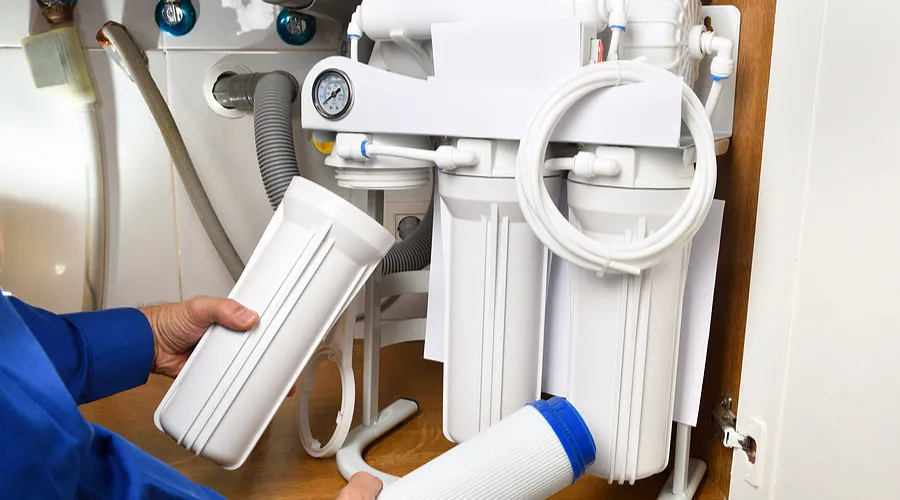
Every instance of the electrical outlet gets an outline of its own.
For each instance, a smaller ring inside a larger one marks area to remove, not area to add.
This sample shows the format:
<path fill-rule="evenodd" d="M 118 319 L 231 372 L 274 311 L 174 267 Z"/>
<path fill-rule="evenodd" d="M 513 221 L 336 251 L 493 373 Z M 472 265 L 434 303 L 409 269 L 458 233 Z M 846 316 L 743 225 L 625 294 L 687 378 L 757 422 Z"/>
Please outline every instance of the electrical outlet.
<path fill-rule="evenodd" d="M 400 236 L 398 230 L 401 221 L 406 217 L 413 216 L 419 218 L 420 221 L 424 219 L 429 203 L 428 201 L 399 201 L 395 202 L 386 202 L 384 208 L 384 227 L 388 230 L 399 240 Z"/>

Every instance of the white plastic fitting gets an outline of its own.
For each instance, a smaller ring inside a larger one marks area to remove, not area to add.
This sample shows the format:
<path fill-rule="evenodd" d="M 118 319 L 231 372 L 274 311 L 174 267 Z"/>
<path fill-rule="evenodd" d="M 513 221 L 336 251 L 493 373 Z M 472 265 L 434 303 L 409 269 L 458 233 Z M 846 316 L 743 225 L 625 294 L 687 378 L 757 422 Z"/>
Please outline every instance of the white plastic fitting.
<path fill-rule="evenodd" d="M 445 145 L 438 147 L 435 153 L 435 162 L 438 168 L 450 170 L 461 167 L 472 167 L 478 164 L 480 160 L 479 156 L 476 152 L 468 150 L 462 150 L 452 146 Z"/>
<path fill-rule="evenodd" d="M 701 59 L 706 55 L 714 55 L 711 65 L 711 75 L 718 80 L 730 78 L 734 74 L 736 65 L 734 57 L 734 42 L 726 37 L 718 36 L 715 31 L 708 31 L 704 25 L 696 25 L 692 29 L 689 36 L 689 43 L 691 56 L 696 59 Z"/>
<path fill-rule="evenodd" d="M 410 473 L 385 488 L 379 496 L 380 500 L 542 500 L 578 481 L 596 458 L 594 439 L 578 412 L 572 404 L 559 397 L 530 403 L 487 430 Z"/>
<path fill-rule="evenodd" d="M 573 158 L 556 158 L 545 161 L 545 168 L 550 171 L 557 170 L 569 170 L 581 177 L 593 178 L 602 176 L 607 177 L 619 175 L 622 170 L 622 165 L 614 159 L 598 157 L 596 154 L 588 152 L 580 152 Z"/>
<path fill-rule="evenodd" d="M 706 26 L 702 24 L 699 24 L 692 27 L 689 33 L 689 38 L 688 45 L 690 54 L 693 59 L 699 60 L 705 58 L 705 53 L 703 50 L 702 36 L 707 32 Z"/>
<path fill-rule="evenodd" d="M 359 161 L 366 161 L 373 157 L 382 156 L 432 162 L 438 167 L 444 169 L 453 169 L 461 167 L 471 167 L 477 165 L 479 161 L 479 156 L 475 151 L 462 150 L 453 146 L 444 145 L 435 150 L 430 150 L 399 146 L 378 144 L 370 141 L 363 136 L 361 140 L 340 142 L 335 151 L 337 155 L 344 159 Z"/>
<path fill-rule="evenodd" d="M 359 41 L 363 33 L 359 23 L 360 8 L 358 6 L 356 10 L 352 15 L 349 24 L 348 22 L 347 33 L 347 37 L 350 41 L 350 59 L 358 63 L 359 59 L 358 53 Z"/>
<path fill-rule="evenodd" d="M 627 27 L 627 20 L 626 9 L 624 0 L 607 0 L 606 4 L 606 8 L 609 15 L 609 26 L 613 29 L 619 29 L 624 32 Z"/>
<path fill-rule="evenodd" d="M 627 18 L 624 0 L 606 0 L 606 9 L 609 14 L 609 25 L 612 31 L 608 56 L 608 60 L 613 62 L 618 60 L 618 53 L 622 35 L 627 31 Z"/>
<path fill-rule="evenodd" d="M 736 68 L 736 62 L 734 58 L 734 42 L 728 38 L 716 35 L 715 31 L 707 31 L 705 25 L 696 25 L 691 29 L 688 40 L 691 57 L 698 60 L 707 55 L 714 55 L 710 68 L 713 83 L 705 107 L 706 114 L 710 117 L 714 114 L 724 89 L 723 81 L 733 76 Z"/>

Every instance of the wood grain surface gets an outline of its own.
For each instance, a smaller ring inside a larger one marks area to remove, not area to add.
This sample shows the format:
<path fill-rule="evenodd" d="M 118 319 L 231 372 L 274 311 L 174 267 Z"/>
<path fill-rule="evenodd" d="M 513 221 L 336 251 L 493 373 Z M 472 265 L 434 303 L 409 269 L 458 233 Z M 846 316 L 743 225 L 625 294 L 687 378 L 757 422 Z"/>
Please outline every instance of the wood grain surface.
<path fill-rule="evenodd" d="M 707 482 L 712 484 L 727 497 L 730 479 L 732 452 L 722 446 L 720 437 L 706 413 L 725 395 L 733 397 L 736 410 L 740 382 L 759 189 L 759 178 L 763 145 L 776 0 L 718 0 L 711 3 L 718 5 L 736 5 L 742 13 L 742 23 L 737 81 L 734 133 L 729 154 L 719 160 L 717 197 L 726 201 L 724 223 L 705 381 L 701 406 L 701 419 L 693 437 L 693 456 L 703 458 L 709 466 Z"/>
<path fill-rule="evenodd" d="M 183 450 L 170 438 L 156 429 L 152 422 L 153 413 L 170 384 L 169 379 L 153 376 L 147 385 L 82 407 L 85 417 L 123 436 L 141 448 L 174 467 L 195 481 L 212 488 L 230 499 L 280 499 L 333 500 L 345 482 L 339 473 L 334 459 L 312 459 L 302 449 L 297 430 L 297 397 L 287 399 L 244 466 L 236 471 L 226 471 Z M 420 405 L 420 411 L 403 425 L 371 446 L 365 457 L 372 466 L 395 475 L 405 474 L 453 447 L 442 435 L 441 422 L 442 373 L 440 364 L 423 360 L 423 343 L 413 342 L 383 349 L 381 379 L 382 408 L 400 397 L 414 398 Z M 562 500 L 648 500 L 656 498 L 667 477 L 663 474 L 628 486 L 610 486 L 603 480 L 589 477 L 553 498 Z M 327 364 L 319 371 L 313 396 L 312 431 L 319 439 L 327 439 L 334 427 L 334 418 L 339 406 L 339 374 L 334 365 Z M 362 345 L 357 343 L 354 359 L 357 388 L 361 385 Z M 723 498 L 715 487 L 705 488 L 698 500 L 719 500 Z M 361 403 L 358 390 L 357 405 Z"/>

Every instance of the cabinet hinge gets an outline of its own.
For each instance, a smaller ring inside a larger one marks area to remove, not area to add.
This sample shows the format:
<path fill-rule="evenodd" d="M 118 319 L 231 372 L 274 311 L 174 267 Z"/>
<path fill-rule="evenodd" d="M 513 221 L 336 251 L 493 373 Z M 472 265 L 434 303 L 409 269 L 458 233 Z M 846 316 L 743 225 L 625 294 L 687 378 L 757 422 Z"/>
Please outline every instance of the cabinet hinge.
<path fill-rule="evenodd" d="M 745 435 L 737 431 L 736 426 L 736 415 L 732 409 L 733 399 L 729 396 L 724 396 L 717 406 L 711 411 L 711 416 L 721 433 L 723 440 L 723 446 L 733 449 L 739 449 L 744 451 L 747 455 L 750 463 L 755 463 L 756 457 L 756 442 L 751 436 Z"/>

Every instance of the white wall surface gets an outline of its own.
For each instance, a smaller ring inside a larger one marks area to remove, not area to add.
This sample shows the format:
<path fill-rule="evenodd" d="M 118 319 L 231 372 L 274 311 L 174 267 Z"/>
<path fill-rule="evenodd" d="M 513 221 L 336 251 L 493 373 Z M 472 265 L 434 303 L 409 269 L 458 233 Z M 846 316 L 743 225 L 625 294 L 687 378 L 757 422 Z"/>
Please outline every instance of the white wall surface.
<path fill-rule="evenodd" d="M 81 0 L 75 11 L 100 104 L 110 212 L 110 227 L 107 308 L 185 299 L 199 294 L 226 295 L 234 285 L 200 225 L 153 121 L 135 86 L 95 43 L 95 34 L 107 19 L 122 22 L 148 52 L 153 75 L 168 100 L 209 196 L 238 252 L 246 261 L 272 215 L 259 176 L 252 130 L 252 114 L 238 119 L 225 119 L 208 108 L 200 91 L 206 71 L 220 61 L 239 61 L 254 71 L 288 70 L 302 82 L 309 68 L 320 59 L 336 53 L 342 28 L 320 21 L 315 39 L 303 47 L 287 46 L 277 36 L 273 22 L 279 10 L 259 0 L 193 0 L 199 12 L 199 23 L 187 36 L 176 38 L 161 35 L 153 19 L 154 0 Z M 37 305 L 61 312 L 80 309 L 84 268 L 84 213 L 86 192 L 83 168 L 71 159 L 78 148 L 71 112 L 35 91 L 20 45 L 22 38 L 49 29 L 33 0 L 4 0 L 0 20 L 0 227 L 0 285 Z M 295 109 L 295 140 L 303 174 L 349 197 L 349 193 L 336 187 L 332 172 L 322 165 L 323 157 L 310 146 Z M 428 201 L 428 189 L 387 195 L 387 199 Z"/>
<path fill-rule="evenodd" d="M 827 500 L 900 498 L 894 479 L 900 464 L 900 438 L 894 430 L 900 417 L 900 259 L 900 161 L 896 152 L 900 133 L 900 93 L 896 92 L 900 51 L 895 42 L 900 3 L 893 0 L 852 1 L 796 0 L 778 3 L 755 252 L 737 430 L 756 437 L 759 457 L 753 466 L 737 451 L 731 486 L 731 499 Z"/>

